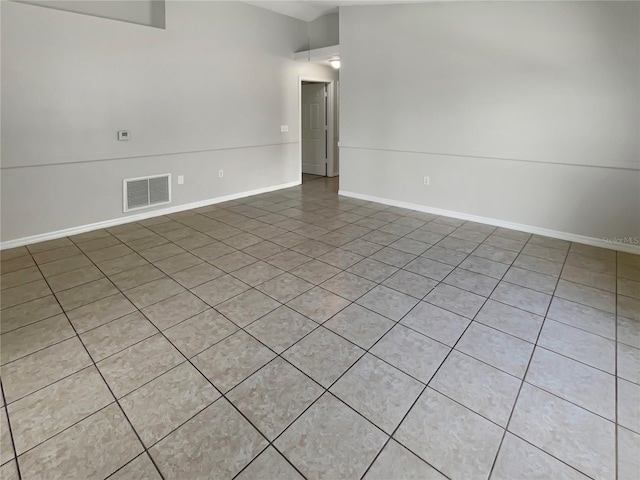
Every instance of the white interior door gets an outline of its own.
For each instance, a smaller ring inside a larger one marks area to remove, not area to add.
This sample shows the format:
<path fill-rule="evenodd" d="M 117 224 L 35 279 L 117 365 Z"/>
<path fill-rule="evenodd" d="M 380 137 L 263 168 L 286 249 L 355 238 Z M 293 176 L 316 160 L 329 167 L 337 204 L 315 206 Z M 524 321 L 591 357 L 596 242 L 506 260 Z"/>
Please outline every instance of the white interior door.
<path fill-rule="evenodd" d="M 326 175 L 327 150 L 326 149 L 327 134 L 326 127 L 326 109 L 325 94 L 326 88 L 325 84 L 302 84 L 302 172 L 307 174 Z"/>

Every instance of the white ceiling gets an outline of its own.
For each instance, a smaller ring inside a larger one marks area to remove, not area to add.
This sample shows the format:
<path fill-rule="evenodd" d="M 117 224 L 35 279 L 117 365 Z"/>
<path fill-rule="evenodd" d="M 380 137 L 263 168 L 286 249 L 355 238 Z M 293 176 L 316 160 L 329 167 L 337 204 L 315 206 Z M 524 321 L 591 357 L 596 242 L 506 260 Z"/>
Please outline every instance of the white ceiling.
<path fill-rule="evenodd" d="M 324 15 L 337 11 L 339 6 L 370 5 L 396 4 L 403 3 L 425 3 L 425 0 L 345 0 L 341 1 L 327 0 L 283 0 L 279 1 L 263 0 L 246 1 L 246 3 L 273 11 L 288 16 L 308 22 L 312 21 Z"/>

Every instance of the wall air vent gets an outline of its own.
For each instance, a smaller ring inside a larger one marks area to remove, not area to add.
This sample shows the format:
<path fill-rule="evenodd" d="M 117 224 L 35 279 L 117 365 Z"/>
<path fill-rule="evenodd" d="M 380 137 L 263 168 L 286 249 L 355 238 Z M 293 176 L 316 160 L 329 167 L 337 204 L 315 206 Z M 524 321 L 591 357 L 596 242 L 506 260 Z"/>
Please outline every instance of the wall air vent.
<path fill-rule="evenodd" d="M 123 211 L 125 212 L 171 203 L 171 174 L 163 174 L 146 177 L 127 179 L 123 180 Z"/>

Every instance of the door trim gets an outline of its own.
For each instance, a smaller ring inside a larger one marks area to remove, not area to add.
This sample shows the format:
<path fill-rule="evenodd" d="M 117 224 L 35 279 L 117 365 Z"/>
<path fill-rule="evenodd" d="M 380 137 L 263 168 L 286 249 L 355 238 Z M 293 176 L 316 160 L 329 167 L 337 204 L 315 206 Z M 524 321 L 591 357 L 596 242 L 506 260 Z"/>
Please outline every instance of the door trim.
<path fill-rule="evenodd" d="M 327 137 L 327 165 L 326 169 L 328 177 L 332 177 L 337 175 L 337 169 L 335 163 L 335 152 L 336 148 L 335 141 L 335 103 L 336 97 L 335 80 L 328 77 L 323 78 L 319 77 L 298 76 L 298 124 L 299 158 L 298 162 L 299 170 L 299 178 L 302 178 L 302 82 L 310 82 L 323 83 L 327 85 Z"/>

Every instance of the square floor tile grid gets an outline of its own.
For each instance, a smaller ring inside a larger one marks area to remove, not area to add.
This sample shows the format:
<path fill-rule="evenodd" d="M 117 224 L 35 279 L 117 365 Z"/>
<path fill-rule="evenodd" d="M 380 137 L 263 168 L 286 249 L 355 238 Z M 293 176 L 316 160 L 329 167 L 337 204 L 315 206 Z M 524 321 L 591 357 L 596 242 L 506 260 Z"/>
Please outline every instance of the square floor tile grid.
<path fill-rule="evenodd" d="M 374 476 L 395 464 L 407 465 L 404 477 L 501 478 L 525 453 L 545 467 L 550 476 L 613 478 L 639 471 L 632 454 L 640 436 L 638 401 L 640 397 L 640 260 L 635 256 L 474 223 L 336 196 L 334 181 L 321 179 L 294 188 L 2 252 L 2 471 L 20 468 L 22 478 L 36 477 L 43 467 L 62 477 L 74 472 L 94 479 L 139 468 L 166 477 L 197 478 L 203 459 L 188 456 L 193 445 L 174 445 L 174 441 L 227 402 L 225 419 L 257 434 L 253 450 L 237 442 L 224 458 L 208 458 L 221 468 L 220 477 L 246 476 L 267 459 L 281 471 L 313 478 Z M 105 435 L 88 427 L 111 421 L 111 440 L 131 448 L 115 450 L 109 460 L 92 458 L 76 430 Z M 343 417 L 371 441 L 348 447 L 335 438 L 329 442 L 318 421 L 328 415 Z M 534 427 L 541 421 L 531 399 L 541 397 L 561 413 L 548 428 L 559 438 L 548 439 Z M 264 376 L 266 365 L 299 372 L 279 386 L 276 374 Z M 585 436 L 590 425 L 600 425 L 607 434 L 599 446 Z M 136 403 L 137 398 L 157 403 L 159 414 L 148 416 Z M 314 452 L 303 446 L 297 436 L 316 434 Z M 340 464 L 328 469 L 318 457 L 323 449 Z M 214 426 L 199 448 L 223 438 Z M 252 358 L 226 364 L 224 358 L 249 351 Z M 167 464 L 166 451 L 183 454 L 178 465 Z M 626 447 L 615 450 L 616 423 Z M 59 408 L 65 397 L 74 398 L 77 408 Z M 584 418 L 570 428 L 578 434 L 567 433 L 567 419 Z M 42 467 L 48 455 L 62 460 Z M 421 440 L 426 434 L 437 439 L 433 444 Z M 339 449 L 355 449 L 345 459 Z M 474 443 L 486 444 L 479 454 Z M 468 415 L 464 426 L 455 420 Z"/>

